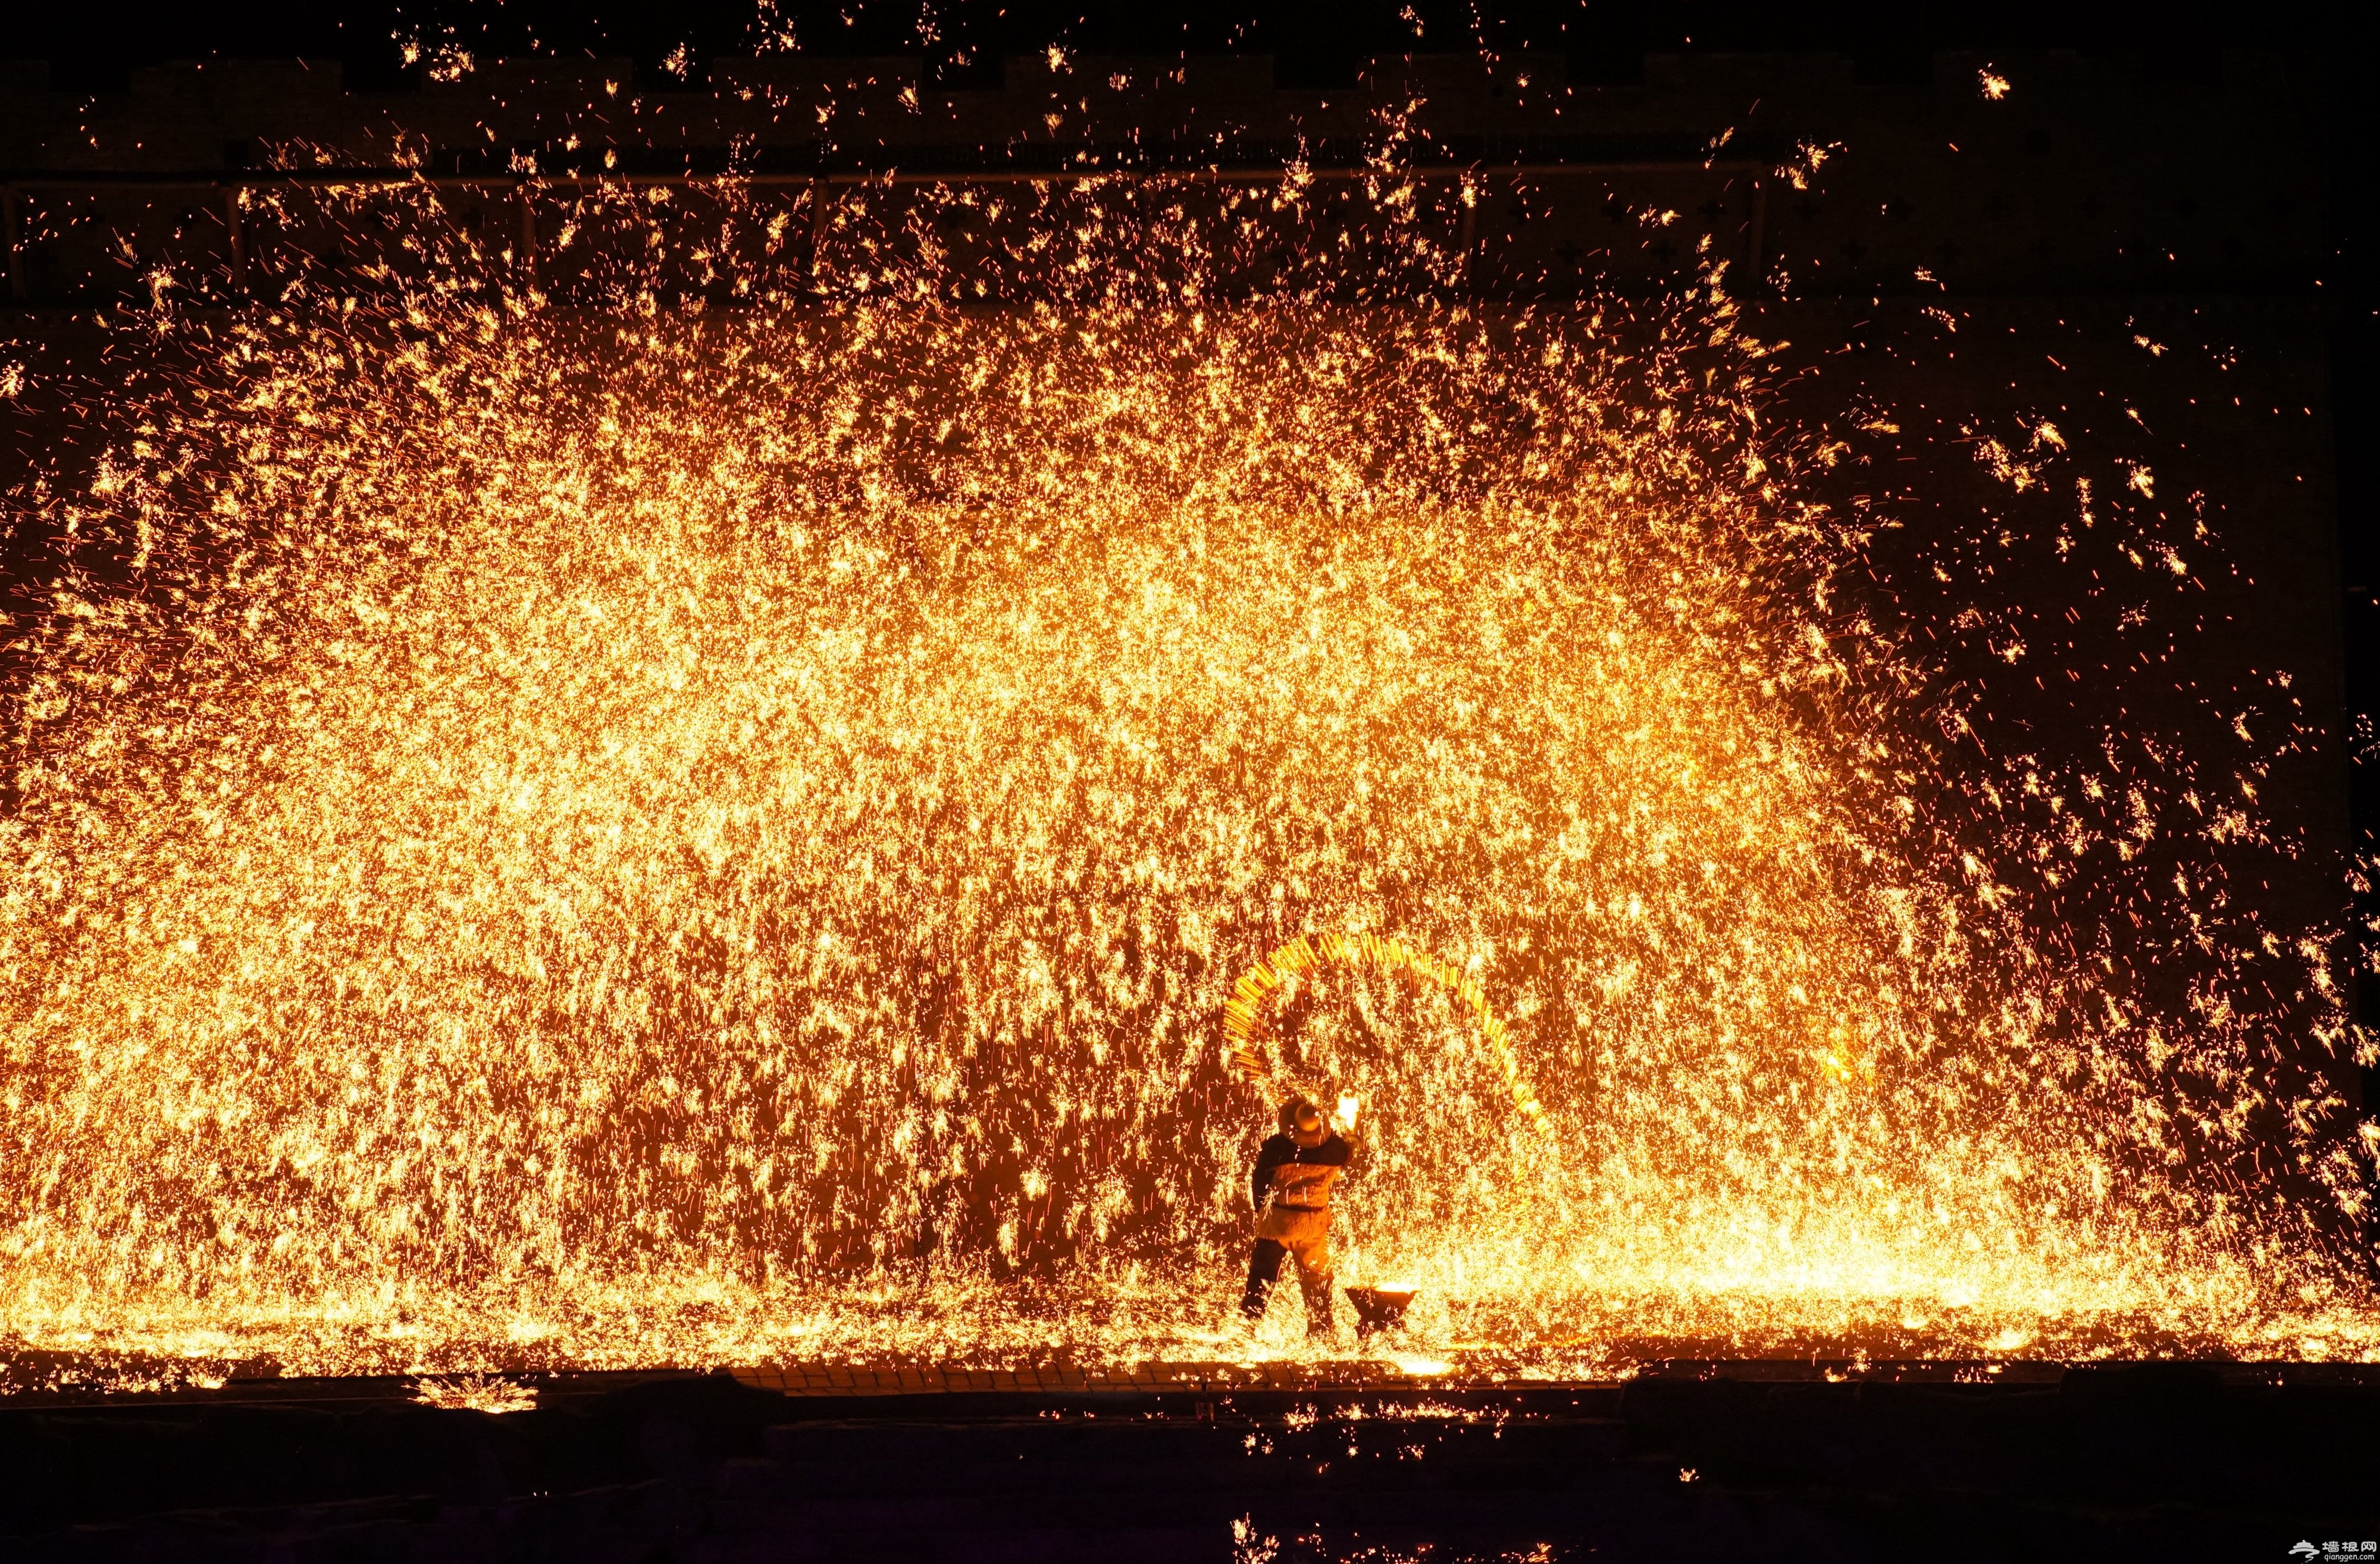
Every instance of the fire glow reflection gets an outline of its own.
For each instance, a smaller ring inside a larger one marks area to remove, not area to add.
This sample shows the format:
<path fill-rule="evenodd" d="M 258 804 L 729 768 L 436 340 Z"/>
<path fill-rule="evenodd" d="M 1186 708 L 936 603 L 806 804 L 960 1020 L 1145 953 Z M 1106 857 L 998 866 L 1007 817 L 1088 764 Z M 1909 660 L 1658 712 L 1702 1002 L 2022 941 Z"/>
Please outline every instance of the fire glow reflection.
<path fill-rule="evenodd" d="M 1248 1153 L 1272 1106 L 1229 1066 L 1223 1016 L 1238 975 L 1300 935 L 1398 937 L 1461 966 L 1454 988 L 1333 976 L 1291 1006 L 1303 1065 L 1362 1101 L 1370 1164 L 1348 1190 L 1342 1279 L 1418 1289 L 1400 1349 L 1435 1364 L 1595 1368 L 1647 1350 L 2066 1355 L 2123 1351 L 2365 1352 L 2373 1319 L 2267 1194 L 2197 1178 L 2189 1134 L 2240 1136 L 2249 1103 L 2289 1118 L 2297 1168 L 2354 1201 L 2338 1104 L 2255 1068 L 2274 1024 L 2226 949 L 2175 1014 L 2127 1011 L 2057 958 L 1992 855 L 2112 854 L 2129 817 L 2075 800 L 1988 844 L 1954 841 L 1921 807 L 1929 673 L 1859 605 L 1862 528 L 1797 486 L 1833 446 L 1760 418 L 1765 358 L 1716 264 L 1660 304 L 1484 311 L 1433 294 L 1432 213 L 1387 163 L 1361 196 L 1375 228 L 1257 302 L 1208 297 L 1238 234 L 1301 209 L 1302 187 L 1224 196 L 1089 185 L 996 214 L 970 191 L 839 212 L 848 263 L 796 299 L 757 261 L 741 310 L 682 313 L 628 276 L 617 317 L 555 308 L 450 237 L 357 297 L 302 287 L 229 322 L 156 318 L 182 367 L 105 410 L 115 440 L 94 477 L 32 485 L 17 503 L 83 540 L 46 616 L 21 628 L 14 810 L 0 835 L 7 1168 L 0 1177 L 0 1327 L 19 1350 L 277 1361 L 310 1373 L 849 1358 L 1208 1357 L 1293 1349 L 1225 1333 Z M 939 240 L 949 214 L 1011 223 L 1057 301 L 984 311 Z M 650 221 L 627 188 L 586 194 L 574 223 Z M 2343 1038 L 2319 946 L 2282 952 Z M 397 203 L 436 233 L 433 197 L 332 194 L 335 211 Z M 1515 1065 L 1502 1066 L 1463 983 L 1500 1017 Z"/>

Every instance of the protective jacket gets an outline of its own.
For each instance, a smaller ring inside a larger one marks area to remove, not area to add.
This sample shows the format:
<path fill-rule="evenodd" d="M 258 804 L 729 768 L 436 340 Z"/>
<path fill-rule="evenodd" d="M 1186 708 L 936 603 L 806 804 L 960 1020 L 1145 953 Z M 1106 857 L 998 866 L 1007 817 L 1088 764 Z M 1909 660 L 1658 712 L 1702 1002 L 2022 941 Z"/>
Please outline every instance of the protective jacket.
<path fill-rule="evenodd" d="M 1251 1172 L 1251 1199 L 1258 1210 L 1278 1209 L 1328 1211 L 1333 1187 L 1349 1162 L 1354 1150 L 1346 1139 L 1332 1132 L 1315 1146 L 1300 1146 L 1287 1134 L 1274 1134 L 1262 1144 Z"/>

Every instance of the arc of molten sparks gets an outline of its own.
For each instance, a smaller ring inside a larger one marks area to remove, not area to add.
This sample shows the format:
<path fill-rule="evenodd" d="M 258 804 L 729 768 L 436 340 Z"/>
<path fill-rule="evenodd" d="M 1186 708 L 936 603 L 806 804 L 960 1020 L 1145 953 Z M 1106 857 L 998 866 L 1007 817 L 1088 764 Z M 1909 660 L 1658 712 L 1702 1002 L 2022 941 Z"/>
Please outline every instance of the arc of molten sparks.
<path fill-rule="evenodd" d="M 1269 1081 L 1274 1073 L 1260 1054 L 1260 1031 L 1275 996 L 1281 992 L 1291 977 L 1333 964 L 1351 968 L 1365 964 L 1439 986 L 1469 1010 L 1495 1056 L 1516 1104 L 1532 1121 L 1543 1125 L 1544 1110 L 1521 1069 L 1504 1021 L 1494 1012 L 1476 979 L 1463 970 L 1398 939 L 1367 933 L 1304 935 L 1281 946 L 1238 978 L 1222 1012 L 1227 1065 L 1251 1085 Z"/>

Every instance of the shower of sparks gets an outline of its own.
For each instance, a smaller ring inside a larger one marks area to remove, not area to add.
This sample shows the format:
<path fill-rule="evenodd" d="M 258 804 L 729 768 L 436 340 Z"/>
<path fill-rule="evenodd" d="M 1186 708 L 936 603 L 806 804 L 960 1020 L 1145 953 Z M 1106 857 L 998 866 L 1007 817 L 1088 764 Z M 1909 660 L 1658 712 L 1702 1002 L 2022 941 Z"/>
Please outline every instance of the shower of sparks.
<path fill-rule="evenodd" d="M 0 833 L 0 1328 L 20 1350 L 418 1372 L 795 1358 L 1201 1357 L 1291 1349 L 1225 1330 L 1249 1155 L 1276 1107 L 1225 1065 L 1233 978 L 1311 930 L 1402 938 L 1461 968 L 1460 991 L 1339 981 L 1303 996 L 1301 1049 L 1365 1104 L 1366 1158 L 1346 1189 L 1344 1281 L 1410 1279 L 1414 1363 L 1594 1369 L 1653 1341 L 1712 1351 L 2361 1352 L 2373 1328 L 2273 1198 L 2194 1171 L 2277 1103 L 2298 1168 L 2354 1198 L 2338 1108 L 2254 1072 L 2275 1044 L 2236 954 L 2212 947 L 2190 1004 L 2147 1015 L 2050 953 L 2011 864 L 2112 852 L 2158 792 L 2069 788 L 2040 823 L 1961 845 L 1930 815 L 1949 715 L 1922 664 L 1856 604 L 1866 516 L 1837 514 L 1800 483 L 1840 447 L 1762 422 L 1767 357 L 1715 263 L 1658 305 L 1483 310 L 1441 292 L 1454 213 L 1387 161 L 1343 195 L 1166 183 L 856 194 L 816 222 L 817 257 L 787 259 L 814 214 L 727 189 L 702 209 L 624 185 L 575 197 L 545 267 L 584 266 L 616 308 L 554 304 L 417 191 L 331 193 L 286 218 L 386 247 L 361 284 L 298 286 L 225 319 L 158 309 L 140 322 L 155 373 L 103 406 L 106 459 L 27 485 L 12 506 L 72 540 L 48 611 L 17 627 L 9 805 Z M 574 260 L 573 236 L 644 227 L 653 270 Z M 735 309 L 678 309 L 659 276 L 724 296 Z M 2058 456 L 2039 443 L 2002 465 L 2040 477 Z M 2325 986 L 2325 951 L 2282 952 Z M 2228 802 L 2215 842 L 2255 830 Z M 2313 1024 L 2345 1037 L 2326 986 Z"/>

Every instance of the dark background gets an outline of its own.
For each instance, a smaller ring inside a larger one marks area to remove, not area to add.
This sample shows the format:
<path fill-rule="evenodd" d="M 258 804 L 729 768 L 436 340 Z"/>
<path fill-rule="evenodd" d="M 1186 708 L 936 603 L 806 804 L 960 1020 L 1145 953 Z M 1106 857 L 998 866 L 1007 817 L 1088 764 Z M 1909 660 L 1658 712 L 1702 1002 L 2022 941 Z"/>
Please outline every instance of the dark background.
<path fill-rule="evenodd" d="M 1010 0 L 985 5 L 964 0 L 687 0 L 679 4 L 557 4 L 551 0 L 443 0 L 417 4 L 181 5 L 42 6 L 9 22 L 0 50 L 8 57 L 50 59 L 66 83 L 91 91 L 122 86 L 130 69 L 155 61 L 220 56 L 340 58 L 356 88 L 385 86 L 404 78 L 396 36 L 450 37 L 494 56 L 593 54 L 633 56 L 662 83 L 680 80 L 662 64 L 680 44 L 689 45 L 698 72 L 710 56 L 749 54 L 761 42 L 760 13 L 784 20 L 804 53 L 926 54 L 935 80 L 948 86 L 996 80 L 1001 58 L 1054 43 L 1102 53 L 1242 52 L 1274 55 L 1284 85 L 1349 83 L 1366 57 L 1415 48 L 1416 17 L 1421 48 L 1548 49 L 1573 56 L 1573 77 L 1621 82 L 1641 78 L 1645 53 L 1822 50 L 1851 55 L 1864 77 L 1887 81 L 1924 76 L 1934 51 L 1957 47 L 2067 48 L 2141 58 L 2153 72 L 2181 77 L 2212 72 L 2225 49 L 2328 47 L 2350 42 L 2352 7 L 2315 4 L 2053 4 L 1824 5 L 1478 0 L 1347 0 L 1338 4 L 1200 5 L 1158 0 Z"/>

